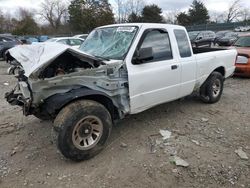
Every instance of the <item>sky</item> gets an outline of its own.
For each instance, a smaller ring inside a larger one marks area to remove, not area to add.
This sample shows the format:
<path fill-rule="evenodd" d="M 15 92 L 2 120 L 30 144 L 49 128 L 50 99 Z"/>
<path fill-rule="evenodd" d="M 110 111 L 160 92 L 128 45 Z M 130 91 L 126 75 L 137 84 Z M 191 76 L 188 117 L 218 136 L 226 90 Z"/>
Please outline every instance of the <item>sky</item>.
<path fill-rule="evenodd" d="M 24 8 L 38 10 L 40 5 L 43 0 L 0 0 L 0 9 L 4 11 L 4 12 L 8 12 L 13 13 L 15 9 L 19 7 L 23 7 Z M 148 4 L 152 4 L 152 3 L 156 4 L 161 8 L 162 8 L 163 12 L 174 11 L 184 11 L 188 9 L 193 0 L 143 0 Z M 229 4 L 234 0 L 202 0 L 210 12 L 224 12 L 229 6 Z M 245 8 L 249 8 L 250 10 L 250 0 L 241 0 L 242 2 L 242 7 Z M 110 2 L 115 8 L 115 0 L 110 0 Z M 61 0 L 69 2 L 71 0 Z"/>

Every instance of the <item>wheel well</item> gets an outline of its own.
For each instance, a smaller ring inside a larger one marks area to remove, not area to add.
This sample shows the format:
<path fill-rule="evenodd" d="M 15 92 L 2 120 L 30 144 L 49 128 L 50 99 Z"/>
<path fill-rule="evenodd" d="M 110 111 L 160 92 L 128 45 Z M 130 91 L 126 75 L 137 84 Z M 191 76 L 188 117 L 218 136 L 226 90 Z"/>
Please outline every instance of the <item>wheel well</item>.
<path fill-rule="evenodd" d="M 97 94 L 95 95 L 89 95 L 81 97 L 75 99 L 70 101 L 62 107 L 59 111 L 64 107 L 73 102 L 79 100 L 85 100 L 83 99 L 91 100 L 95 101 L 101 104 L 105 107 L 106 107 L 108 111 L 109 111 L 112 118 L 112 120 L 119 119 L 119 115 L 117 107 L 115 106 L 114 105 L 111 99 L 103 95 L 99 95 Z"/>
<path fill-rule="evenodd" d="M 218 72 L 222 74 L 224 78 L 225 74 L 225 68 L 221 66 L 221 67 L 216 68 L 213 72 Z"/>

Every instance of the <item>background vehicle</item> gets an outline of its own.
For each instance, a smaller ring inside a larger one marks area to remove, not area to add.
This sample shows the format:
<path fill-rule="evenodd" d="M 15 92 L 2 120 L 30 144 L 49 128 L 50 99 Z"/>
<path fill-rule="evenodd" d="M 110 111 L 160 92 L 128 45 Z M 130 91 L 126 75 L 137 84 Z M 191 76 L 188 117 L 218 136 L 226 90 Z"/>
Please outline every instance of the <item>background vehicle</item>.
<path fill-rule="evenodd" d="M 13 37 L 9 36 L 0 36 L 0 58 L 3 58 L 4 60 L 6 59 L 5 52 L 9 49 L 17 45 L 21 44 L 22 43 Z"/>
<path fill-rule="evenodd" d="M 38 41 L 40 42 L 44 42 L 48 40 L 50 38 L 46 35 L 40 35 L 42 36 L 38 36 Z"/>
<path fill-rule="evenodd" d="M 237 40 L 238 36 L 238 34 L 233 32 L 228 32 L 230 33 L 226 33 L 225 36 L 217 40 L 217 44 L 220 46 L 230 46 Z"/>
<path fill-rule="evenodd" d="M 218 40 L 224 37 L 226 34 L 232 32 L 230 31 L 218 31 L 217 33 L 216 31 L 216 36 L 214 42 L 215 46 L 216 45 Z"/>
<path fill-rule="evenodd" d="M 78 48 L 80 47 L 80 46 L 84 41 L 84 39 L 72 37 L 60 37 L 56 38 L 52 38 L 46 41 L 47 42 L 55 42 L 71 46 Z"/>
<path fill-rule="evenodd" d="M 131 114 L 136 114 L 157 105 L 178 99 L 196 92 L 200 93 L 201 100 L 206 103 L 214 103 L 220 100 L 223 90 L 224 79 L 233 74 L 235 68 L 236 50 L 208 48 L 192 48 L 185 28 L 181 26 L 162 24 L 125 24 L 111 25 L 98 28 L 91 32 L 79 50 L 55 43 L 44 43 L 39 45 L 18 47 L 10 50 L 10 54 L 22 65 L 24 72 L 19 70 L 18 81 L 18 87 L 5 95 L 6 99 L 10 104 L 22 106 L 26 115 L 32 114 L 41 119 L 54 119 L 54 128 L 59 149 L 65 157 L 77 161 L 89 159 L 97 154 L 103 149 L 111 131 L 113 122 Z M 35 56 L 23 56 L 27 51 Z M 42 53 L 32 53 L 33 51 Z"/>
<path fill-rule="evenodd" d="M 29 45 L 30 44 L 38 43 L 39 41 L 37 38 L 33 37 L 27 37 L 27 39 L 26 39 Z"/>
<path fill-rule="evenodd" d="M 214 41 L 216 36 L 214 32 L 212 31 L 192 31 L 194 32 L 189 32 L 189 37 L 191 41 L 193 47 L 200 47 L 207 46 L 211 47 L 211 46 Z"/>
<path fill-rule="evenodd" d="M 234 29 L 236 32 L 243 32 L 250 31 L 250 26 L 241 26 Z"/>
<path fill-rule="evenodd" d="M 87 38 L 88 34 L 81 34 L 73 36 L 75 38 L 80 38 L 85 40 Z"/>
<path fill-rule="evenodd" d="M 250 77 L 250 34 L 246 35 L 244 35 L 239 37 L 237 41 L 233 44 L 234 48 L 235 46 L 238 52 L 238 55 L 236 63 L 235 75 L 238 76 Z"/>

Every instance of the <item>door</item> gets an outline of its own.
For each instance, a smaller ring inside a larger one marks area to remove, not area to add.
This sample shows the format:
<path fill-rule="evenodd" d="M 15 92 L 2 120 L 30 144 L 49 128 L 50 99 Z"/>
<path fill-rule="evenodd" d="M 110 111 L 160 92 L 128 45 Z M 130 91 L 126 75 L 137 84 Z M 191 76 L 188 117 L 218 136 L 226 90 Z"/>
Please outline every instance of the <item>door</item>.
<path fill-rule="evenodd" d="M 175 29 L 174 32 L 175 37 L 178 48 L 179 53 L 178 54 L 179 61 L 181 62 L 181 86 L 179 94 L 179 97 L 183 97 L 188 95 L 192 93 L 194 89 L 196 81 L 196 71 L 197 67 L 196 60 L 192 53 L 190 42 L 187 34 L 185 30 L 181 29 Z"/>
<path fill-rule="evenodd" d="M 140 51 L 142 49 L 147 49 L 152 48 L 152 59 L 144 60 L 139 64 L 132 62 L 127 62 L 129 84 L 130 106 L 132 114 L 140 112 L 158 104 L 173 100 L 177 98 L 180 88 L 181 70 L 180 63 L 174 58 L 168 32 L 162 29 L 153 29 L 149 30 L 145 30 L 145 31 L 140 40 L 137 47 L 136 52 Z M 134 53 L 134 59 L 137 53 Z"/>

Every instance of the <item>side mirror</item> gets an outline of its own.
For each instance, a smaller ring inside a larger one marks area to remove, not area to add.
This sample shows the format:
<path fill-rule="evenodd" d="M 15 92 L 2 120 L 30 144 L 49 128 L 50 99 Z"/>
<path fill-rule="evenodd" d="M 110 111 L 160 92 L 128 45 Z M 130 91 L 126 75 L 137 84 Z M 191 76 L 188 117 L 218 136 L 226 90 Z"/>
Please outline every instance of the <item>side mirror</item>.
<path fill-rule="evenodd" d="M 142 48 L 139 50 L 137 50 L 134 56 L 133 60 L 133 64 L 140 64 L 144 62 L 145 61 L 149 61 L 153 59 L 153 51 L 152 47 L 147 47 L 149 48 Z"/>

